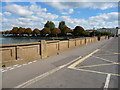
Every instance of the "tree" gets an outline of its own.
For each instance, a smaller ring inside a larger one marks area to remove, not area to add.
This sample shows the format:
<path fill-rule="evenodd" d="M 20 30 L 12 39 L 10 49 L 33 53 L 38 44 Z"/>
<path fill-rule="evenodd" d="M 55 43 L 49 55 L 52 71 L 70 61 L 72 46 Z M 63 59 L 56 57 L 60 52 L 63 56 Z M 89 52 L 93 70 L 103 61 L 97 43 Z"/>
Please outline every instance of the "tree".
<path fill-rule="evenodd" d="M 55 27 L 55 24 L 51 21 L 47 21 L 47 23 L 43 26 L 48 28 L 52 31 Z"/>
<path fill-rule="evenodd" d="M 107 36 L 111 35 L 111 33 L 106 31 L 105 32 L 101 32 L 101 35 L 109 35 Z"/>
<path fill-rule="evenodd" d="M 17 32 L 17 35 L 18 33 L 21 37 L 25 32 L 25 28 L 20 27 Z"/>
<path fill-rule="evenodd" d="M 85 29 L 80 26 L 76 26 L 73 32 L 73 35 L 78 36 L 84 36 L 84 32 L 86 31 L 83 30 Z"/>
<path fill-rule="evenodd" d="M 6 30 L 8 31 L 3 32 L 6 34 L 10 34 L 10 31 Z"/>
<path fill-rule="evenodd" d="M 50 34 L 51 32 L 49 28 L 45 27 L 41 30 L 41 34 L 44 36 L 46 36 L 46 34 Z"/>
<path fill-rule="evenodd" d="M 65 26 L 66 28 L 65 21 L 61 21 L 60 23 L 59 21 L 59 26 L 58 27 L 61 31 L 61 33 L 64 33 L 65 28 L 64 30 Z"/>
<path fill-rule="evenodd" d="M 33 30 L 33 34 L 37 36 L 39 33 L 40 35 L 40 30 L 36 28 Z"/>
<path fill-rule="evenodd" d="M 31 33 L 32 35 L 32 31 L 31 28 L 26 28 L 24 33 L 28 35 L 28 37 Z"/>
<path fill-rule="evenodd" d="M 11 29 L 11 34 L 16 35 L 17 35 L 18 27 L 13 27 L 12 31 Z"/>
<path fill-rule="evenodd" d="M 90 33 L 85 31 L 83 32 L 83 36 L 87 37 L 90 36 Z"/>
<path fill-rule="evenodd" d="M 90 36 L 101 36 L 101 32 L 97 31 L 94 30 L 94 31 L 90 33 Z"/>
<path fill-rule="evenodd" d="M 62 31 L 62 33 L 66 34 L 67 33 L 71 32 L 71 29 L 69 27 L 65 26 Z"/>
<path fill-rule="evenodd" d="M 3 34 L 1 35 L 5 34 L 6 31 L 1 31 L 0 34 Z"/>
<path fill-rule="evenodd" d="M 56 37 L 58 33 L 59 35 L 61 33 L 60 29 L 56 28 L 54 28 L 51 33 L 52 34 L 56 35 Z"/>

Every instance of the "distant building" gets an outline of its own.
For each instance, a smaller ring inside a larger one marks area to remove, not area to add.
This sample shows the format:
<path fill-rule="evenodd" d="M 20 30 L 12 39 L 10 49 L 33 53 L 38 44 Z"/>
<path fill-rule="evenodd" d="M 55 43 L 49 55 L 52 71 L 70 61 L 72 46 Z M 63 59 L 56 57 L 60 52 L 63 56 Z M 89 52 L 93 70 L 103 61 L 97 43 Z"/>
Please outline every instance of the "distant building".
<path fill-rule="evenodd" d="M 95 31 L 104 32 L 109 32 L 113 34 L 120 34 L 120 28 L 116 28 L 118 27 L 114 28 L 105 28 L 95 29 Z M 94 30 L 87 30 L 85 31 L 91 32 Z"/>
<path fill-rule="evenodd" d="M 97 29 L 97 31 L 104 32 L 109 32 L 113 34 L 118 34 L 118 29 L 114 28 L 103 28 L 101 29 Z"/>

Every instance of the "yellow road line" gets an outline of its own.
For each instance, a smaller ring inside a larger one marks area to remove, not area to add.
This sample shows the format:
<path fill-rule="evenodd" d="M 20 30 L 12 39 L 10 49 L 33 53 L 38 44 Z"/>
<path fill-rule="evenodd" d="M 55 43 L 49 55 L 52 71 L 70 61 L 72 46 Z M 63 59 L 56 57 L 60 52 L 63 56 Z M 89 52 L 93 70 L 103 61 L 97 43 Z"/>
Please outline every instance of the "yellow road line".
<path fill-rule="evenodd" d="M 112 63 L 116 63 L 118 62 L 114 62 L 103 58 L 95 56 L 92 56 L 92 57 L 100 59 L 104 61 L 106 61 Z"/>
<path fill-rule="evenodd" d="M 120 53 L 112 53 L 115 54 L 120 54 Z"/>
<path fill-rule="evenodd" d="M 98 55 L 96 56 L 107 56 L 116 55 L 118 54 L 100 54 Z"/>
<path fill-rule="evenodd" d="M 120 63 L 111 63 L 107 64 L 103 64 L 91 65 L 78 67 L 76 68 L 83 68 L 90 67 L 101 66 L 112 65 L 116 64 L 120 64 Z"/>
<path fill-rule="evenodd" d="M 114 76 L 120 76 L 120 74 L 116 74 L 110 73 L 102 72 L 91 70 L 82 69 L 76 68 L 69 68 L 75 70 L 76 70 L 89 72 L 101 74 L 106 74 L 104 75 L 109 74 L 110 74 Z"/>
<path fill-rule="evenodd" d="M 99 51 L 111 53 L 117 53 L 115 52 L 109 51 L 101 50 Z"/>
<path fill-rule="evenodd" d="M 91 56 L 95 53 L 99 51 L 101 49 L 96 49 L 96 50 L 86 56 L 74 63 L 67 68 L 73 68 L 77 66 L 77 65 L 81 63 L 85 60 Z"/>

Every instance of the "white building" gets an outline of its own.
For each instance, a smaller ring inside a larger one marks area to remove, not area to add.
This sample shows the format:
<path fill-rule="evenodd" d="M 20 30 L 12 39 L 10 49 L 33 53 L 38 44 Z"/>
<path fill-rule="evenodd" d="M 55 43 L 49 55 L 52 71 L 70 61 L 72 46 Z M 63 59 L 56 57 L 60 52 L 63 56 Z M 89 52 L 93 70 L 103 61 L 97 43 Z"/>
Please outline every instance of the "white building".
<path fill-rule="evenodd" d="M 114 34 L 120 34 L 120 29 L 112 28 L 104 28 L 100 29 L 97 29 L 97 31 L 104 32 L 106 31 L 111 33 Z"/>

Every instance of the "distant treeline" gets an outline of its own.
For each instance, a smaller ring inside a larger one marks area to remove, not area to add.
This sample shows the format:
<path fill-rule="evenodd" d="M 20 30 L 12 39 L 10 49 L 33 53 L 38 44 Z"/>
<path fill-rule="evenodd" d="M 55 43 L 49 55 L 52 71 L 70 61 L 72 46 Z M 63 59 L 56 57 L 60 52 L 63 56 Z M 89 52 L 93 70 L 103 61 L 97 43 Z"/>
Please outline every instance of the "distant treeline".
<path fill-rule="evenodd" d="M 47 21 L 47 23 L 45 24 L 43 29 L 41 30 L 40 30 L 37 28 L 35 28 L 32 32 L 32 29 L 30 28 L 17 27 L 13 27 L 13 28 L 12 30 L 8 30 L 1 33 L 5 36 L 17 36 L 15 37 L 19 36 L 23 37 L 24 36 L 33 36 L 38 37 L 36 36 L 47 37 L 45 36 L 50 37 L 48 36 L 52 37 L 69 36 L 78 36 L 83 37 L 96 36 L 111 35 L 111 33 L 109 32 L 101 32 L 94 30 L 91 32 L 90 32 L 86 30 L 84 30 L 84 28 L 80 26 L 77 26 L 73 29 L 69 28 L 65 23 L 65 21 L 63 21 L 59 22 L 59 24 L 58 28 L 56 28 L 54 23 L 51 21 Z"/>

